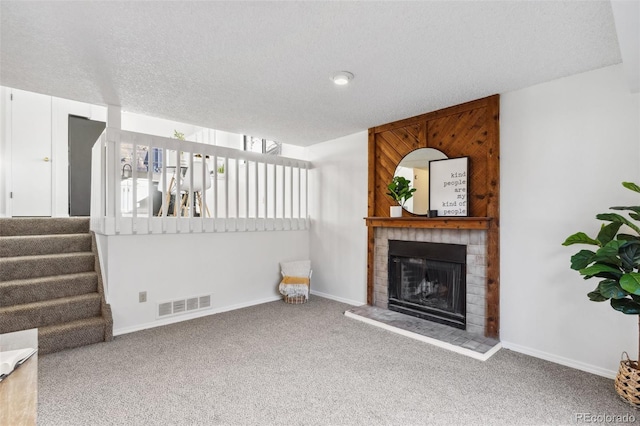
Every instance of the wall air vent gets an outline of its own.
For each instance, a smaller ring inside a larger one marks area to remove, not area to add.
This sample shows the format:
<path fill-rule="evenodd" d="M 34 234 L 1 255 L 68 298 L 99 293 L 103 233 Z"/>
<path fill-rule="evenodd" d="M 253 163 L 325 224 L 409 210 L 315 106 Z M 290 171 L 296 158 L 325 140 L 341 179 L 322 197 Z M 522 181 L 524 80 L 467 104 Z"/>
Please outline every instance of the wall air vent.
<path fill-rule="evenodd" d="M 158 304 L 158 315 L 159 317 L 169 315 L 173 314 L 172 313 L 172 303 L 170 302 L 165 302 L 167 303 L 162 303 Z"/>
<path fill-rule="evenodd" d="M 173 302 L 173 313 L 180 313 L 185 311 L 185 300 L 179 300 Z"/>
<path fill-rule="evenodd" d="M 160 302 L 157 305 L 158 308 L 157 313 L 157 318 L 162 318 L 187 313 L 211 308 L 211 295 L 206 295 L 202 296 L 195 296 L 183 299 L 179 299 L 170 301 Z"/>
<path fill-rule="evenodd" d="M 211 306 L 211 296 L 209 295 L 205 296 L 203 296 L 199 297 L 199 304 L 200 308 L 207 308 Z"/>
<path fill-rule="evenodd" d="M 196 297 L 192 298 L 190 298 L 186 300 L 186 309 L 189 311 L 198 309 L 198 298 Z"/>

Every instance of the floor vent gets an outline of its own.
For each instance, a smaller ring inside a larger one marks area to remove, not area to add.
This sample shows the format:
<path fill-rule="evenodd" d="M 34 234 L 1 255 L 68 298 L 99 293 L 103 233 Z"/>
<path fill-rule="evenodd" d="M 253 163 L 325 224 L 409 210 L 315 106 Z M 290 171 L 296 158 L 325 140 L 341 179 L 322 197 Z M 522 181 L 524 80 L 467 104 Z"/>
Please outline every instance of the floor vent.
<path fill-rule="evenodd" d="M 211 308 L 211 295 L 207 295 L 203 296 L 199 296 L 158 303 L 157 317 L 160 318 L 206 309 Z"/>

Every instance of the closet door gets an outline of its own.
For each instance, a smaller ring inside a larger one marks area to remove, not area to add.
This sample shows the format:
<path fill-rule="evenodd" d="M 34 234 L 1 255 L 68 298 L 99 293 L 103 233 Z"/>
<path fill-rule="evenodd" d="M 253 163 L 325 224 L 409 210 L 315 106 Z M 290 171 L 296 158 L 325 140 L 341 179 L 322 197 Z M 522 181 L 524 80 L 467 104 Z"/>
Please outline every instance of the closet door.
<path fill-rule="evenodd" d="M 51 127 L 52 97 L 34 93 L 12 89 L 11 111 L 12 117 L 11 141 L 12 195 L 12 216 L 51 216 L 52 208 L 52 150 Z"/>

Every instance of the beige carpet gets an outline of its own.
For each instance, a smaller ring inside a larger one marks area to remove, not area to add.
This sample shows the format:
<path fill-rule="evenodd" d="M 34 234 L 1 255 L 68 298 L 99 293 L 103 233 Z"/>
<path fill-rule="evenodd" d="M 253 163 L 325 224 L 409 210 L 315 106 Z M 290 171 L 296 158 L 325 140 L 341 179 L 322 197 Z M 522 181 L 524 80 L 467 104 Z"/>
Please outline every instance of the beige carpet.
<path fill-rule="evenodd" d="M 342 313 L 351 306 L 313 296 L 306 305 L 291 305 L 275 302 L 118 337 L 112 341 L 42 356 L 39 360 L 39 425 L 427 425 L 533 425 L 576 424 L 577 413 L 640 416 L 639 412 L 622 402 L 615 392 L 611 380 L 512 352 L 503 349 L 484 363 L 347 318 Z"/>

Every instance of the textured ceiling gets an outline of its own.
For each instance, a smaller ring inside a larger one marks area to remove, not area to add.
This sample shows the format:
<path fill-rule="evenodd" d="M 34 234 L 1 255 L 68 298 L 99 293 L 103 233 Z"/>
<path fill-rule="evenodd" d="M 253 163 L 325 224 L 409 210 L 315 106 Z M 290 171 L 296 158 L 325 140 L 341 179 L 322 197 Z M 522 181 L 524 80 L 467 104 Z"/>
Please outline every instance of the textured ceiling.
<path fill-rule="evenodd" d="M 121 105 L 124 110 L 304 146 L 357 132 L 377 125 L 499 93 L 622 62 L 609 1 L 344 2 L 18 2 L 0 1 L 0 85 L 91 103 Z M 333 71 L 350 70 L 356 77 L 348 87 L 335 87 L 329 78 Z"/>

